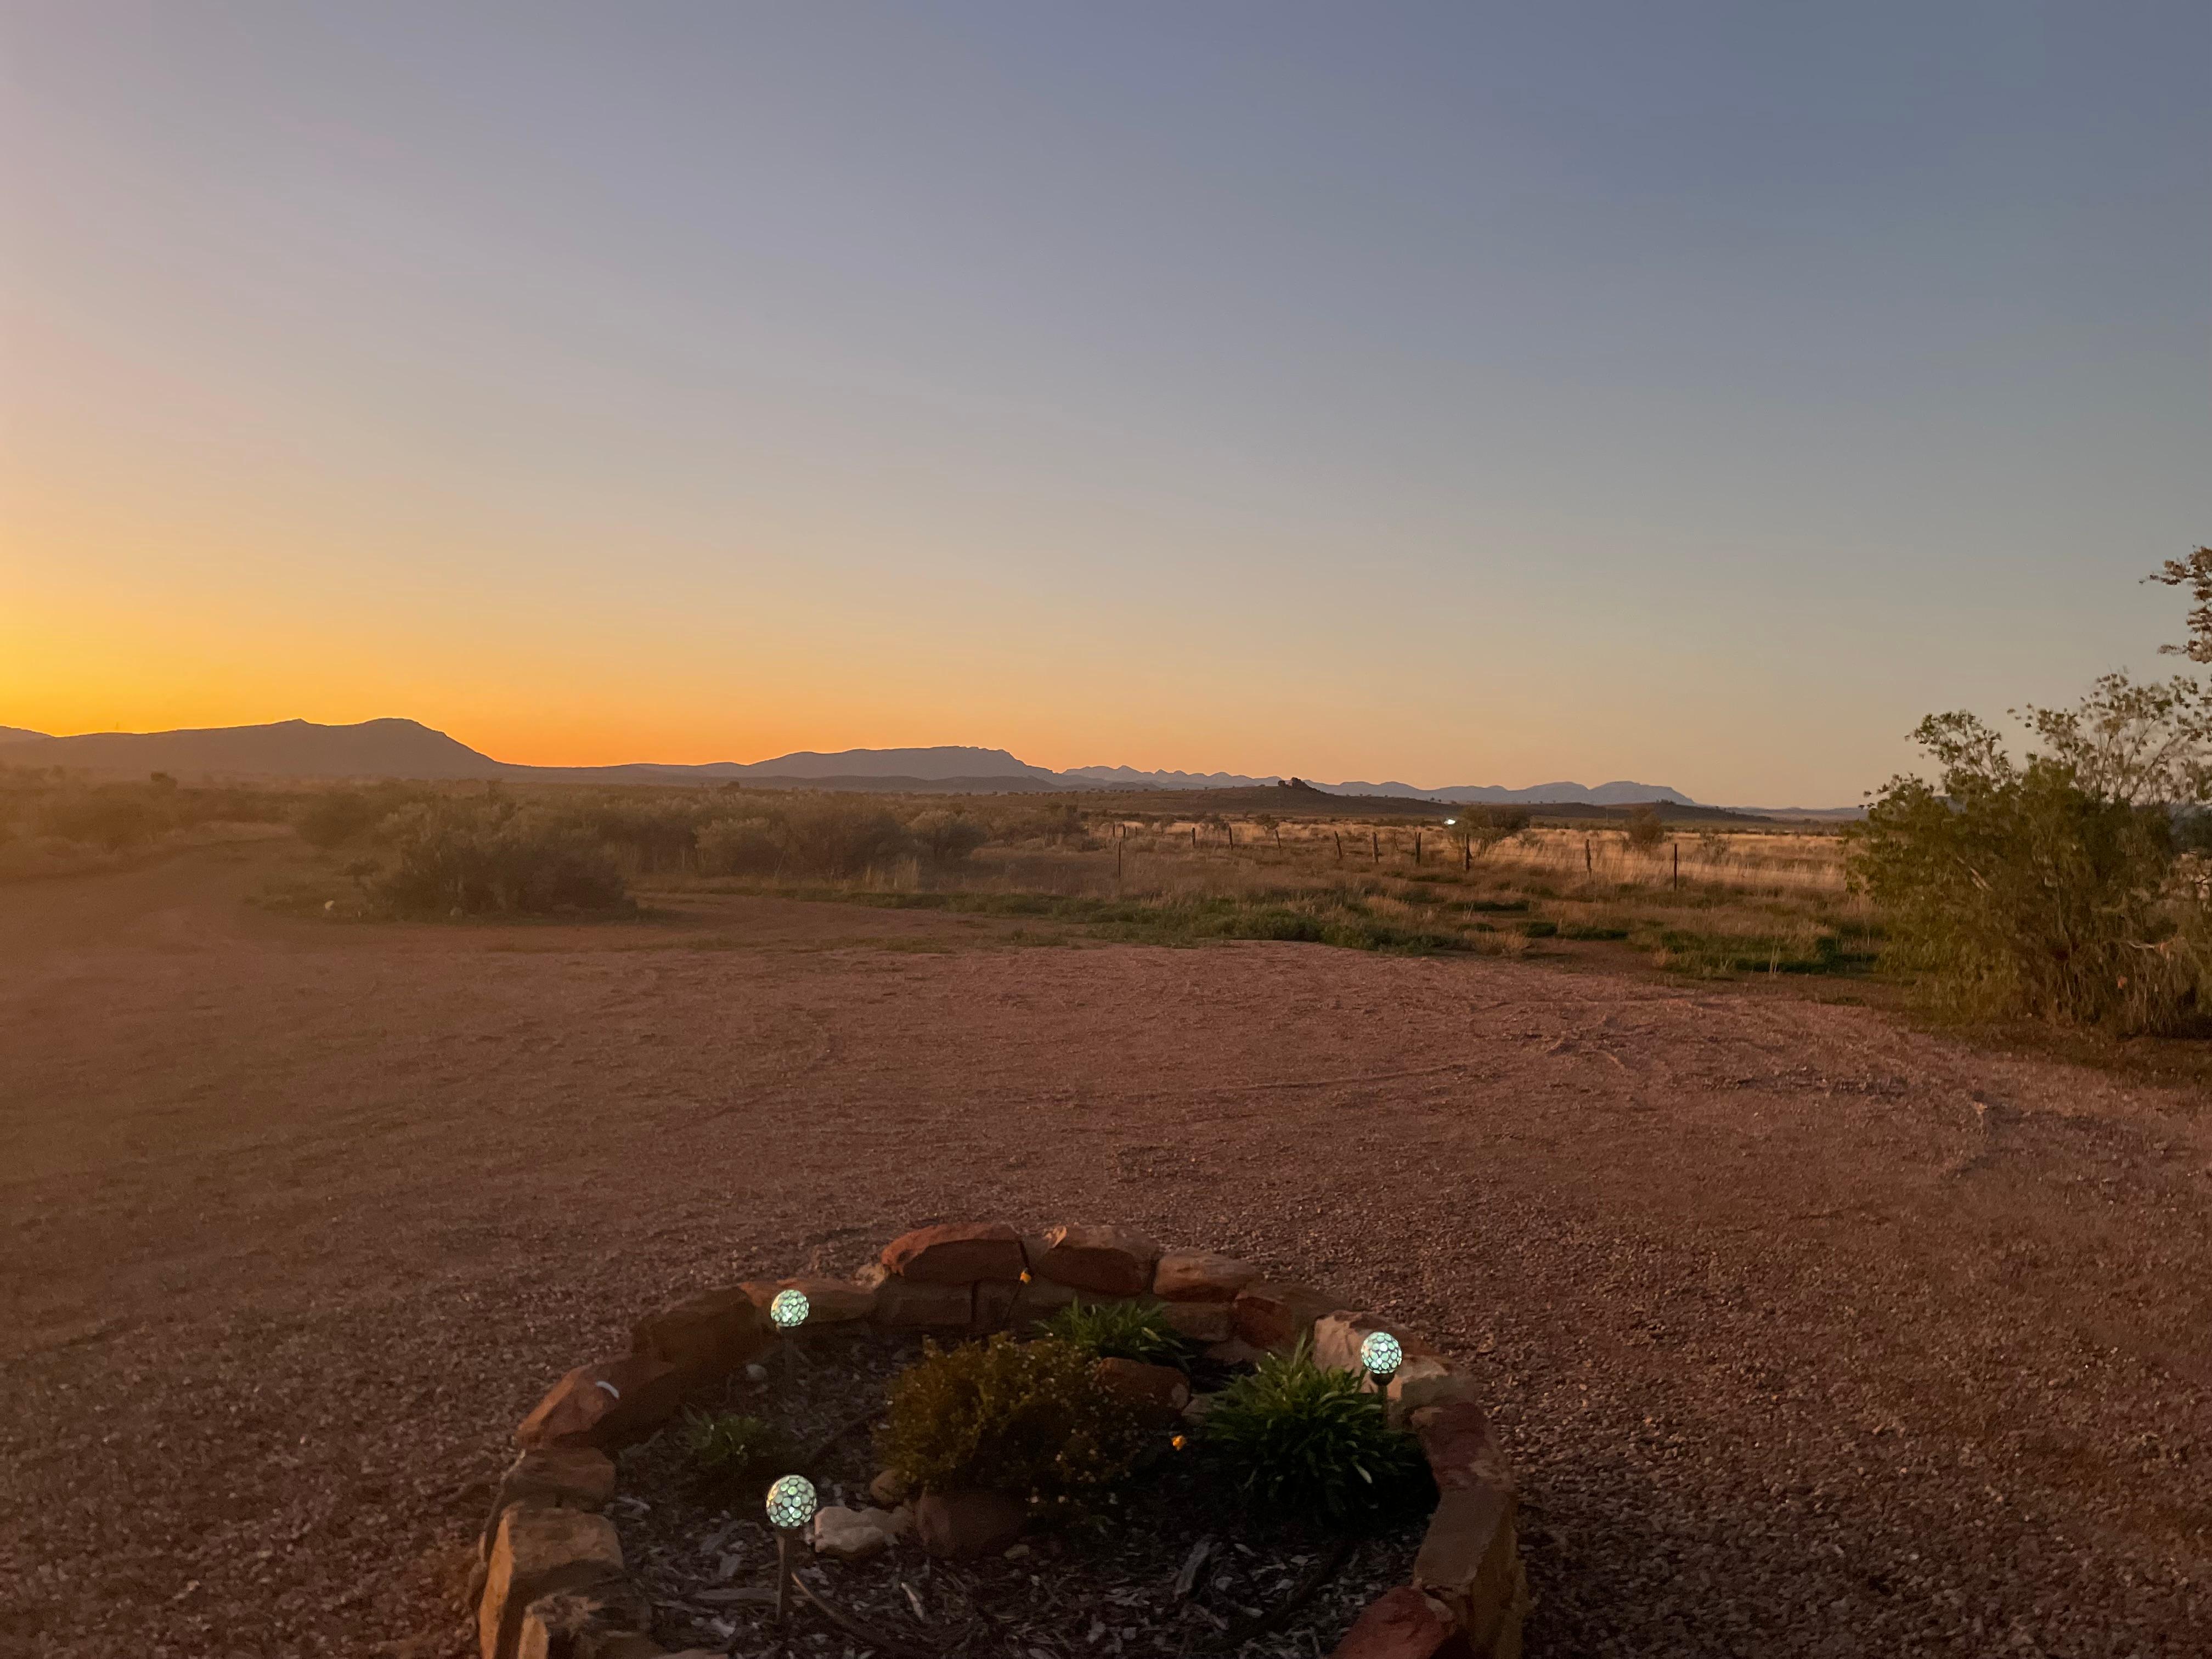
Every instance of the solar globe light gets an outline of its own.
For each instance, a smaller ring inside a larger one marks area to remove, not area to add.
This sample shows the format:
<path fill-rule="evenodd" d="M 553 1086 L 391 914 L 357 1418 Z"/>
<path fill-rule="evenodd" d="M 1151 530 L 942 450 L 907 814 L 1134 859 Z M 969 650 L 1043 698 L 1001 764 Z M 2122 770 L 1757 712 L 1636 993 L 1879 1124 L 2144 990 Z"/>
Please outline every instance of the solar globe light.
<path fill-rule="evenodd" d="M 803 1475 L 791 1474 L 779 1478 L 769 1488 L 765 1501 L 766 1517 L 776 1534 L 778 1548 L 776 1619 L 779 1626 L 788 1620 L 792 1582 L 791 1547 L 797 1533 L 814 1517 L 819 1505 L 815 1486 Z"/>
<path fill-rule="evenodd" d="M 777 1293 L 769 1303 L 769 1312 L 772 1322 L 781 1329 L 787 1331 L 805 1323 L 811 1313 L 811 1304 L 805 1293 L 795 1289 L 787 1289 Z"/>
<path fill-rule="evenodd" d="M 1358 1352 L 1361 1364 L 1376 1383 L 1378 1391 L 1385 1389 L 1403 1362 L 1403 1348 L 1398 1339 L 1389 1332 L 1379 1330 L 1366 1335 Z"/>

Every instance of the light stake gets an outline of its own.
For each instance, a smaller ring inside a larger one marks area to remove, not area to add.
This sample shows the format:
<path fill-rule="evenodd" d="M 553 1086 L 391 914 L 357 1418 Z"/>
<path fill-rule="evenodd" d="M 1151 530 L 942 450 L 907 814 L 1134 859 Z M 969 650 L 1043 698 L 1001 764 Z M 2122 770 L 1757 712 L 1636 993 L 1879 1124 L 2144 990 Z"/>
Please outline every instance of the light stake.
<path fill-rule="evenodd" d="M 795 1386 L 797 1356 L 792 1334 L 805 1322 L 811 1313 L 811 1304 L 805 1293 L 795 1289 L 787 1289 L 776 1293 L 768 1307 L 771 1322 L 781 1334 L 787 1387 Z"/>
<path fill-rule="evenodd" d="M 768 1521 L 777 1534 L 778 1551 L 776 1619 L 779 1626 L 787 1623 L 793 1570 L 791 1558 L 792 1544 L 799 1531 L 813 1518 L 819 1504 L 815 1486 L 804 1476 L 793 1474 L 779 1478 L 767 1491 L 765 1506 Z"/>

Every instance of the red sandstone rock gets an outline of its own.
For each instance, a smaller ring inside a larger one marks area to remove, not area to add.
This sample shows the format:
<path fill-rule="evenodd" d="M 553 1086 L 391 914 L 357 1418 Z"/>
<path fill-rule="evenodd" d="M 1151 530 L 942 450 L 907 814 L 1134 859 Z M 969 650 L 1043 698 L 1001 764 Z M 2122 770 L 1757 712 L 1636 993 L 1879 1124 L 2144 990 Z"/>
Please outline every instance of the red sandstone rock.
<path fill-rule="evenodd" d="M 501 1515 L 517 1504 L 530 1503 L 541 1506 L 598 1510 L 612 1497 L 616 1488 L 616 1468 L 605 1453 L 586 1445 L 524 1451 L 501 1477 L 479 1540 L 479 1560 L 487 1559 Z"/>
<path fill-rule="evenodd" d="M 943 1559 L 974 1559 L 1005 1550 L 1018 1538 L 1028 1519 L 1026 1506 L 1018 1498 L 995 1492 L 969 1491 L 945 1493 L 925 1493 L 915 1504 L 916 1538 L 927 1552 Z"/>
<path fill-rule="evenodd" d="M 866 1320 L 872 1316 L 875 1299 L 874 1289 L 848 1281 L 813 1277 L 799 1277 L 773 1281 L 748 1279 L 740 1286 L 763 1314 L 776 1295 L 786 1290 L 797 1290 L 807 1297 L 810 1305 L 806 1326 L 812 1327 Z"/>
<path fill-rule="evenodd" d="M 1479 1406 L 1463 1401 L 1425 1407 L 1411 1413 L 1409 1421 L 1430 1461 L 1441 1495 L 1415 1563 L 1412 1582 L 1449 1605 L 1478 1652 L 1495 1656 L 1518 1652 L 1520 1623 L 1528 1604 L 1525 1578 L 1518 1554 L 1515 1525 L 1516 1492 L 1510 1469 Z"/>
<path fill-rule="evenodd" d="M 1410 1585 L 1401 1585 L 1383 1593 L 1366 1607 L 1331 1654 L 1331 1659 L 1474 1659 L 1474 1650 L 1448 1607 Z"/>
<path fill-rule="evenodd" d="M 1510 1496 L 1515 1490 L 1510 1468 L 1480 1407 L 1471 1401 L 1458 1401 L 1424 1408 L 1411 1413 L 1408 1423 L 1421 1442 L 1440 1489 L 1495 1486 Z"/>
<path fill-rule="evenodd" d="M 1259 1277 L 1259 1269 L 1251 1264 L 1226 1255 L 1204 1252 L 1171 1252 L 1161 1255 L 1156 1267 L 1152 1289 L 1154 1295 L 1165 1301 L 1232 1302 L 1239 1292 Z"/>
<path fill-rule="evenodd" d="M 662 1650 L 648 1634 L 652 1616 L 651 1604 L 642 1589 L 629 1582 L 615 1582 L 586 1592 L 565 1591 L 538 1598 L 524 1613 L 516 1646 L 516 1659 L 661 1659 Z"/>
<path fill-rule="evenodd" d="M 580 1510 L 522 1505 L 508 1510 L 501 1518 L 489 1555 L 485 1585 L 478 1607 L 478 1636 L 482 1659 L 515 1659 L 525 1613 L 540 1597 L 618 1583 L 623 1578 L 623 1565 L 615 1527 L 605 1516 Z"/>
<path fill-rule="evenodd" d="M 515 1442 L 526 1449 L 556 1447 L 589 1446 L 608 1450 L 649 1435 L 677 1411 L 681 1402 L 685 1377 L 675 1365 L 647 1356 L 634 1355 L 577 1368 L 562 1378 L 516 1429 Z"/>
<path fill-rule="evenodd" d="M 1043 1236 L 1047 1248 L 1036 1265 L 1036 1276 L 1103 1296 L 1130 1297 L 1144 1294 L 1152 1287 L 1155 1267 L 1161 1255 L 1159 1244 L 1142 1234 L 1119 1227 L 1068 1224 L 1052 1229 Z"/>
<path fill-rule="evenodd" d="M 1237 1295 L 1234 1306 L 1237 1337 L 1256 1347 L 1273 1350 L 1291 1347 L 1311 1331 L 1316 1321 L 1342 1306 L 1340 1299 L 1310 1285 L 1255 1279 Z"/>
<path fill-rule="evenodd" d="M 1211 1344 L 1227 1340 L 1234 1333 L 1235 1324 L 1233 1303 L 1167 1302 L 1163 1304 L 1166 1322 L 1180 1334 L 1196 1341 Z"/>
<path fill-rule="evenodd" d="M 1387 1395 L 1394 1421 L 1403 1421 L 1412 1412 L 1429 1407 L 1459 1403 L 1479 1404 L 1480 1394 L 1474 1379 L 1439 1358 L 1423 1356 L 1408 1359 L 1389 1382 Z"/>
<path fill-rule="evenodd" d="M 732 1374 L 767 1350 L 775 1338 L 771 1326 L 744 1287 L 740 1285 L 695 1294 L 641 1320 L 632 1328 L 632 1352 L 673 1364 L 682 1370 L 686 1386 L 715 1381 Z"/>
<path fill-rule="evenodd" d="M 1019 1235 L 1004 1223 L 948 1224 L 920 1229 L 905 1234 L 885 1247 L 881 1256 L 882 1264 L 898 1278 L 915 1283 L 967 1285 L 979 1280 L 1018 1280 L 1027 1266 Z"/>
<path fill-rule="evenodd" d="M 1437 1350 L 1426 1340 L 1401 1326 L 1372 1314 L 1339 1310 L 1317 1319 L 1313 1328 L 1315 1364 L 1324 1369 L 1364 1370 L 1359 1351 L 1367 1336 L 1376 1331 L 1386 1331 L 1398 1339 L 1406 1358 L 1438 1358 Z"/>
<path fill-rule="evenodd" d="M 1146 1364 L 1119 1357 L 1100 1358 L 1096 1366 L 1097 1375 L 1110 1393 L 1138 1407 L 1146 1419 L 1159 1426 L 1175 1421 L 1192 1400 L 1188 1376 L 1174 1367 Z"/>
<path fill-rule="evenodd" d="M 876 1291 L 872 1317 L 877 1323 L 893 1328 L 969 1330 L 974 1320 L 974 1288 L 969 1285 L 918 1283 L 888 1276 Z"/>

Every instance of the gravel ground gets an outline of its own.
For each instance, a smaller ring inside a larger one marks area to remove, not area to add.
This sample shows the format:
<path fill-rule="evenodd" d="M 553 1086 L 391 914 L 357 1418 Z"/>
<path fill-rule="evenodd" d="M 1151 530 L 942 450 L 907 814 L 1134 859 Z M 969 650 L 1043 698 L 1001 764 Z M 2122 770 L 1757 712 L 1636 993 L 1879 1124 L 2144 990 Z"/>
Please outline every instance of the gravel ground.
<path fill-rule="evenodd" d="M 1732 989 L 1685 989 L 1500 962 L 1391 959 L 1307 946 L 1030 949 L 975 921 L 762 901 L 699 902 L 674 921 L 596 928 L 356 927 L 273 919 L 240 905 L 272 852 L 201 853 L 151 870 L 0 889 L 0 1651 L 44 1656 L 368 1655 L 441 1659 L 470 1645 L 454 1595 L 512 1425 L 562 1369 L 624 1344 L 629 1318 L 684 1290 L 759 1273 L 845 1267 L 905 1227 L 939 1218 L 1111 1219 L 1319 1277 L 1417 1325 L 1475 1366 L 1524 1481 L 1533 1655 L 2204 1654 L 2212 1622 L 2212 1131 L 2196 1097 L 1913 1034 L 1868 1011 Z"/>

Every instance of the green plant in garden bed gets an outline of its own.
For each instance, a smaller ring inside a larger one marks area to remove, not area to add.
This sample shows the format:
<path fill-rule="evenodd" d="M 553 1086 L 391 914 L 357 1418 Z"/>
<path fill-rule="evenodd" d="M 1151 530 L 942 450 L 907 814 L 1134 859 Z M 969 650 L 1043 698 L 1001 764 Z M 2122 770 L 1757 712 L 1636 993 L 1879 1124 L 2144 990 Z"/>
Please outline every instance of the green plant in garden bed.
<path fill-rule="evenodd" d="M 1079 1299 L 1042 1322 L 1046 1333 L 1103 1358 L 1121 1358 L 1150 1364 L 1181 1365 L 1192 1345 L 1168 1321 L 1164 1305 L 1156 1301 L 1087 1303 Z"/>
<path fill-rule="evenodd" d="M 1223 1390 L 1204 1420 L 1200 1447 L 1221 1482 L 1255 1510 L 1329 1530 L 1368 1531 L 1414 1517 L 1433 1505 L 1437 1492 L 1425 1456 L 1413 1435 L 1389 1423 L 1381 1395 L 1363 1391 L 1359 1373 L 1317 1367 L 1303 1342 L 1294 1353 L 1267 1355 L 1256 1370 Z"/>
<path fill-rule="evenodd" d="M 927 1343 L 923 1358 L 895 1378 L 889 1391 L 888 1419 L 877 1437 L 882 1462 L 915 1487 L 940 1491 L 982 1489 L 1018 1496 L 1040 1507 L 1071 1506 L 1083 1497 L 1127 1476 L 1143 1445 L 1143 1429 L 1133 1409 L 1100 1383 L 1091 1351 L 1050 1335 L 1024 1344 L 1002 1333 L 985 1341 L 945 1350 Z"/>
<path fill-rule="evenodd" d="M 785 1431 L 761 1419 L 737 1413 L 687 1413 L 684 1426 L 685 1446 L 700 1476 L 713 1480 L 741 1480 L 776 1473 L 796 1455 L 797 1449 Z"/>

